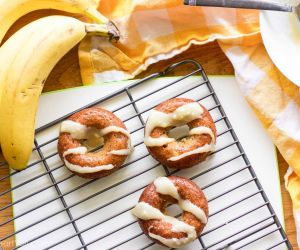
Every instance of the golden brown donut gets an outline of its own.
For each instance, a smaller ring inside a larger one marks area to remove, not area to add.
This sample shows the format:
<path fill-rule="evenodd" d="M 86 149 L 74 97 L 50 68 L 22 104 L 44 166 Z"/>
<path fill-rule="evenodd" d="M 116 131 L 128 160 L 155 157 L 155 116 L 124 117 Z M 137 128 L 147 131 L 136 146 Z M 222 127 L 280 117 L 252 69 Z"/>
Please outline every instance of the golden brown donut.
<path fill-rule="evenodd" d="M 153 110 L 151 112 L 145 126 L 145 144 L 150 154 L 158 161 L 167 167 L 181 169 L 193 166 L 205 160 L 209 154 L 209 153 L 213 151 L 216 140 L 216 128 L 211 116 L 205 107 L 193 100 L 184 98 L 175 98 L 166 101 L 160 104 Z M 187 124 L 190 130 L 188 136 L 178 140 L 168 137 L 168 131 L 177 126 L 181 126 Z"/>
<path fill-rule="evenodd" d="M 174 176 L 168 177 L 159 177 L 144 190 L 140 197 L 139 202 L 132 211 L 132 212 L 138 219 L 139 224 L 144 233 L 151 239 L 156 242 L 171 248 L 178 248 L 194 240 L 199 236 L 207 222 L 208 214 L 208 204 L 205 196 L 200 188 L 193 182 L 185 178 Z M 165 209 L 168 204 L 178 204 L 183 211 L 181 218 L 179 219 L 165 215 Z"/>
<path fill-rule="evenodd" d="M 123 122 L 111 112 L 101 108 L 89 108 L 74 114 L 66 120 L 61 123 L 61 131 L 58 142 L 58 151 L 61 158 L 69 170 L 79 176 L 86 178 L 98 178 L 106 176 L 117 170 L 123 164 L 131 150 L 129 134 Z M 86 144 L 95 144 L 91 147 L 99 146 L 98 145 L 104 142 L 103 148 L 97 152 L 87 152 L 89 147 Z"/>

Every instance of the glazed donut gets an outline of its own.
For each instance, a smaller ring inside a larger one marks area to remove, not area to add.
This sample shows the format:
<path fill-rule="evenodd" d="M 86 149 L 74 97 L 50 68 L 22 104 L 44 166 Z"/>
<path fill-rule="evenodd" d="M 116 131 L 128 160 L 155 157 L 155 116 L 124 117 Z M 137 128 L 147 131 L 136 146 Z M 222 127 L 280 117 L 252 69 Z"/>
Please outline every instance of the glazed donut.
<path fill-rule="evenodd" d="M 145 126 L 145 137 L 144 142 L 150 154 L 158 161 L 167 167 L 181 169 L 193 166 L 205 160 L 209 154 L 214 150 L 216 139 L 216 128 L 211 116 L 207 110 L 200 104 L 193 100 L 184 98 L 175 98 L 166 101 L 157 106 L 154 110 L 151 111 Z M 189 128 L 189 132 L 187 136 L 179 140 L 169 137 L 168 132 L 175 127 L 181 126 L 187 124 Z"/>
<path fill-rule="evenodd" d="M 66 120 L 62 122 L 58 142 L 58 150 L 60 157 L 64 162 L 66 167 L 72 172 L 79 176 L 86 178 L 99 178 L 108 175 L 121 167 L 127 157 L 131 152 L 130 136 L 123 122 L 111 112 L 101 108 L 88 108 L 74 114 Z M 97 152 L 88 152 L 88 148 L 93 148 L 103 144 L 103 148 Z"/>
<path fill-rule="evenodd" d="M 137 217 L 140 226 L 143 232 L 151 239 L 158 243 L 171 248 L 178 248 L 194 240 L 199 236 L 207 222 L 208 214 L 208 204 L 205 196 L 199 187 L 193 182 L 184 178 L 176 176 L 171 176 L 169 177 L 158 177 L 154 182 L 147 186 L 141 195 L 138 203 L 132 210 L 133 215 Z M 165 208 L 169 203 L 176 204 L 183 210 L 181 220 L 164 214 Z"/>

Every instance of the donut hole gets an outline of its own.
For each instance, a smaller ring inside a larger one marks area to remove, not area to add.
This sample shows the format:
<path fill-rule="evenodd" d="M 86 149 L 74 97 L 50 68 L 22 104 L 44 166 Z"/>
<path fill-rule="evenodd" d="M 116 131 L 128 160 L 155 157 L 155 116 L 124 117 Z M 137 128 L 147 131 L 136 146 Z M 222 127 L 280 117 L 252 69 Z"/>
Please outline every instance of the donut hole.
<path fill-rule="evenodd" d="M 170 129 L 167 133 L 170 138 L 173 138 L 178 141 L 183 140 L 189 135 L 189 130 L 190 130 L 189 126 L 185 124 L 186 125 L 178 126 L 174 127 Z"/>
<path fill-rule="evenodd" d="M 90 133 L 88 136 L 88 138 L 81 141 L 81 144 L 84 146 L 90 151 L 96 152 L 101 150 L 104 144 L 104 138 L 97 133 Z"/>
<path fill-rule="evenodd" d="M 169 203 L 165 208 L 165 214 L 169 216 L 176 217 L 174 216 L 178 217 L 178 214 L 180 218 L 182 214 L 183 212 L 183 211 L 179 206 L 177 203 L 173 203 L 171 204 Z"/>

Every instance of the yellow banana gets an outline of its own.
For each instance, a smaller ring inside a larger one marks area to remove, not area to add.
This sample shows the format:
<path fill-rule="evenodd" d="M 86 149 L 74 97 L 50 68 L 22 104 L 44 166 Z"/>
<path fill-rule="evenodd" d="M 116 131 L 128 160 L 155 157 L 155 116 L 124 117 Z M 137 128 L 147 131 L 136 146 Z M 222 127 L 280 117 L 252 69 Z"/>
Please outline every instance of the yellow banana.
<path fill-rule="evenodd" d="M 46 9 L 54 9 L 68 12 L 73 13 L 81 13 L 89 17 L 95 22 L 100 24 L 104 23 L 113 26 L 111 22 L 105 17 L 100 13 L 96 9 L 99 0 L 0 0 L 0 43 L 7 32 L 14 22 L 26 14 L 31 12 L 35 10 Z"/>
<path fill-rule="evenodd" d="M 35 118 L 38 102 L 44 83 L 50 72 L 58 61 L 74 46 L 78 43 L 90 32 L 102 35 L 107 33 L 106 25 L 101 25 L 84 23 L 72 17 L 60 16 L 51 16 L 39 19 L 27 25 L 18 31 L 0 47 L 0 83 L 2 91 L 0 102 L 0 138 L 2 151 L 6 160 L 13 169 L 20 170 L 25 168 L 31 155 L 34 138 Z"/>

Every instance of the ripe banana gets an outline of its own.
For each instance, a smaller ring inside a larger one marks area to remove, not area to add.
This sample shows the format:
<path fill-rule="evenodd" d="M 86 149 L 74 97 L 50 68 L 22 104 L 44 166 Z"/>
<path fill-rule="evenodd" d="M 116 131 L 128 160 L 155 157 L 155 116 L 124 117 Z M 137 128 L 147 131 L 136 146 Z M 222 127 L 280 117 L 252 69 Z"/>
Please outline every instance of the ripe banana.
<path fill-rule="evenodd" d="M 5 158 L 11 167 L 17 170 L 21 170 L 25 168 L 31 155 L 34 138 L 35 118 L 39 99 L 44 83 L 50 72 L 58 61 L 74 46 L 82 40 L 89 32 L 96 33 L 100 35 L 107 34 L 106 25 L 90 24 L 82 22 L 72 17 L 60 16 L 51 16 L 39 19 L 27 25 L 19 30 L 0 47 L 0 83 L 2 91 L 0 102 L 0 138 L 2 151 Z"/>
<path fill-rule="evenodd" d="M 0 45 L 3 38 L 9 29 L 15 21 L 26 14 L 31 12 L 35 10 L 46 9 L 54 9 L 68 12 L 73 13 L 81 13 L 89 17 L 95 22 L 100 24 L 104 23 L 109 25 L 114 26 L 107 18 L 97 11 L 96 7 L 99 0 L 8 0 L 0 0 Z"/>

